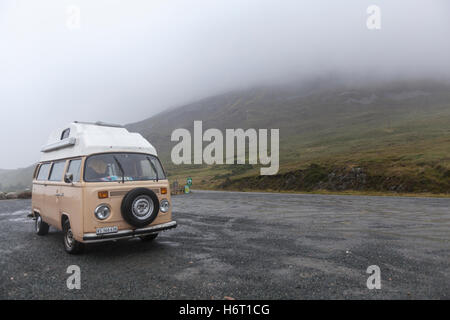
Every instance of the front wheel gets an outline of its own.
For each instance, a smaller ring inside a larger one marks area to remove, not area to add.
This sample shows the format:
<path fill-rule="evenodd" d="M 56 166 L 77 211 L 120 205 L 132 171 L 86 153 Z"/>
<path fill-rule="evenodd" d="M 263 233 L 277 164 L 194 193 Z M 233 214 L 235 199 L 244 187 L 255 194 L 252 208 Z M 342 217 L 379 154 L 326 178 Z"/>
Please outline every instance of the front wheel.
<path fill-rule="evenodd" d="M 64 245 L 65 251 L 69 253 L 70 254 L 76 254 L 82 252 L 84 248 L 84 244 L 76 240 L 73 236 L 72 230 L 71 229 L 69 220 L 66 220 L 63 225 L 64 241 Z"/>
<path fill-rule="evenodd" d="M 41 216 L 38 214 L 36 214 L 35 225 L 35 231 L 38 235 L 42 236 L 47 234 L 49 230 L 49 225 L 43 221 Z"/>
<path fill-rule="evenodd" d="M 156 234 L 152 234 L 144 236 L 140 236 L 140 238 L 141 240 L 146 242 L 151 241 L 153 241 L 158 235 L 158 233 L 154 233 Z"/>

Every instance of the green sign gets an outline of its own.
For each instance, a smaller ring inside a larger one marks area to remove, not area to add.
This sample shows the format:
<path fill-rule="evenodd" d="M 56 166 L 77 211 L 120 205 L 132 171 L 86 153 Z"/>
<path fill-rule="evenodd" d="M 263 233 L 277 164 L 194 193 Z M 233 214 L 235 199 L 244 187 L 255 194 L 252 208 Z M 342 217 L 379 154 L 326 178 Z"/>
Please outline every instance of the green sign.
<path fill-rule="evenodd" d="M 192 179 L 193 178 L 189 177 L 187 179 L 187 185 L 190 186 L 192 185 Z"/>
<path fill-rule="evenodd" d="M 184 186 L 184 191 L 186 194 L 190 193 L 190 187 L 187 185 Z"/>

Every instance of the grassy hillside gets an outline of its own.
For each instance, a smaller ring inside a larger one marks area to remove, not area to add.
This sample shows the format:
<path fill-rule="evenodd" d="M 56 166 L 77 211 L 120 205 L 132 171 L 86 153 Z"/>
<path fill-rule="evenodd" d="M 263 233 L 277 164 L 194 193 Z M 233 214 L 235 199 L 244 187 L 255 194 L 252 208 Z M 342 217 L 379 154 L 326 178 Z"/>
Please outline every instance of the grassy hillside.
<path fill-rule="evenodd" d="M 172 181 L 176 179 L 183 183 L 188 175 L 194 179 L 194 187 L 237 190 L 311 191 L 425 193 L 450 193 L 450 84 L 427 81 L 388 82 L 382 85 L 342 85 L 320 82 L 301 86 L 294 84 L 287 86 L 267 87 L 238 91 L 207 98 L 200 101 L 166 111 L 148 119 L 127 126 L 130 131 L 140 132 L 155 145 Z M 280 128 L 280 170 L 277 176 L 259 176 L 259 166 L 245 165 L 188 165 L 174 166 L 170 160 L 170 152 L 175 143 L 170 141 L 171 132 L 178 128 L 185 128 L 193 132 L 193 120 L 203 120 L 203 129 L 216 128 L 223 130 L 227 128 Z M 24 169 L 12 170 L 0 170 L 0 190 L 6 191 L 19 190 L 30 185 L 33 166 Z"/>
<path fill-rule="evenodd" d="M 0 191 L 4 192 L 17 191 L 22 191 L 26 189 L 31 187 L 31 182 L 32 176 L 34 169 L 34 165 L 29 167 L 12 170 L 8 170 L 0 169 Z"/>
<path fill-rule="evenodd" d="M 262 88 L 224 94 L 164 112 L 147 120 L 129 125 L 130 130 L 140 132 L 156 146 L 172 178 L 183 181 L 187 175 L 192 176 L 197 187 L 238 189 L 305 190 L 362 190 L 408 192 L 431 192 L 448 193 L 450 189 L 450 85 L 427 81 L 417 81 L 365 86 L 300 87 L 295 85 L 280 87 Z M 208 166 L 204 165 L 174 166 L 170 160 L 170 151 L 174 144 L 170 140 L 170 133 L 177 128 L 193 130 L 193 120 L 203 120 L 203 129 L 216 128 L 223 130 L 227 128 L 280 128 L 280 174 L 273 177 L 258 177 L 259 169 L 255 166 Z M 300 183 L 299 171 L 307 171 L 311 168 L 320 168 L 322 173 L 308 183 Z M 355 181 L 348 174 L 354 167 L 365 175 L 364 183 Z M 298 183 L 286 183 L 285 174 L 293 178 Z"/>

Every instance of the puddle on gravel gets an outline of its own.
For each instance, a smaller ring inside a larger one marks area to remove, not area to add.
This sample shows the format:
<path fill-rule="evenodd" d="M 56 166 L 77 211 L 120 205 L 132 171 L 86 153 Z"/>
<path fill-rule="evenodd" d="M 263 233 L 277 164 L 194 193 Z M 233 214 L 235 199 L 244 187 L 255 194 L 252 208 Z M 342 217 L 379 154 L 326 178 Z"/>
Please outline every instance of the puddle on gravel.
<path fill-rule="evenodd" d="M 178 247 L 182 244 L 181 243 L 172 241 L 163 241 L 159 240 L 158 243 L 164 245 L 166 245 L 172 247 Z"/>
<path fill-rule="evenodd" d="M 10 212 L 0 213 L 0 216 L 12 216 L 23 215 L 25 216 L 29 214 L 30 212 L 30 210 L 17 210 L 19 211 Z"/>
<path fill-rule="evenodd" d="M 29 218 L 25 217 L 22 217 L 18 218 L 8 219 L 8 221 L 15 222 L 23 222 L 25 223 L 32 222 L 34 221 Z"/>

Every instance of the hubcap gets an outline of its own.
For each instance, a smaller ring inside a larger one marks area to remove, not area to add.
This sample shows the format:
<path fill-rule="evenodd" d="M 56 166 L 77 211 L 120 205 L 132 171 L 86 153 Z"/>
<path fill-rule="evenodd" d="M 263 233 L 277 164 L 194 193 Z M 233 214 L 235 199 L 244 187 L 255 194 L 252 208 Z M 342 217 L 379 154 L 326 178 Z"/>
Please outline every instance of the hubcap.
<path fill-rule="evenodd" d="M 65 239 L 66 243 L 66 244 L 68 247 L 72 247 L 73 241 L 74 241 L 73 239 L 73 235 L 71 229 L 67 230 Z"/>
<path fill-rule="evenodd" d="M 42 219 L 39 215 L 36 219 L 36 222 L 35 227 L 37 232 L 39 232 Z"/>
<path fill-rule="evenodd" d="M 135 217 L 140 220 L 144 220 L 146 219 L 152 214 L 154 207 L 153 200 L 152 202 L 151 198 L 145 195 L 143 195 L 138 197 L 133 201 L 132 208 L 132 212 Z"/>

